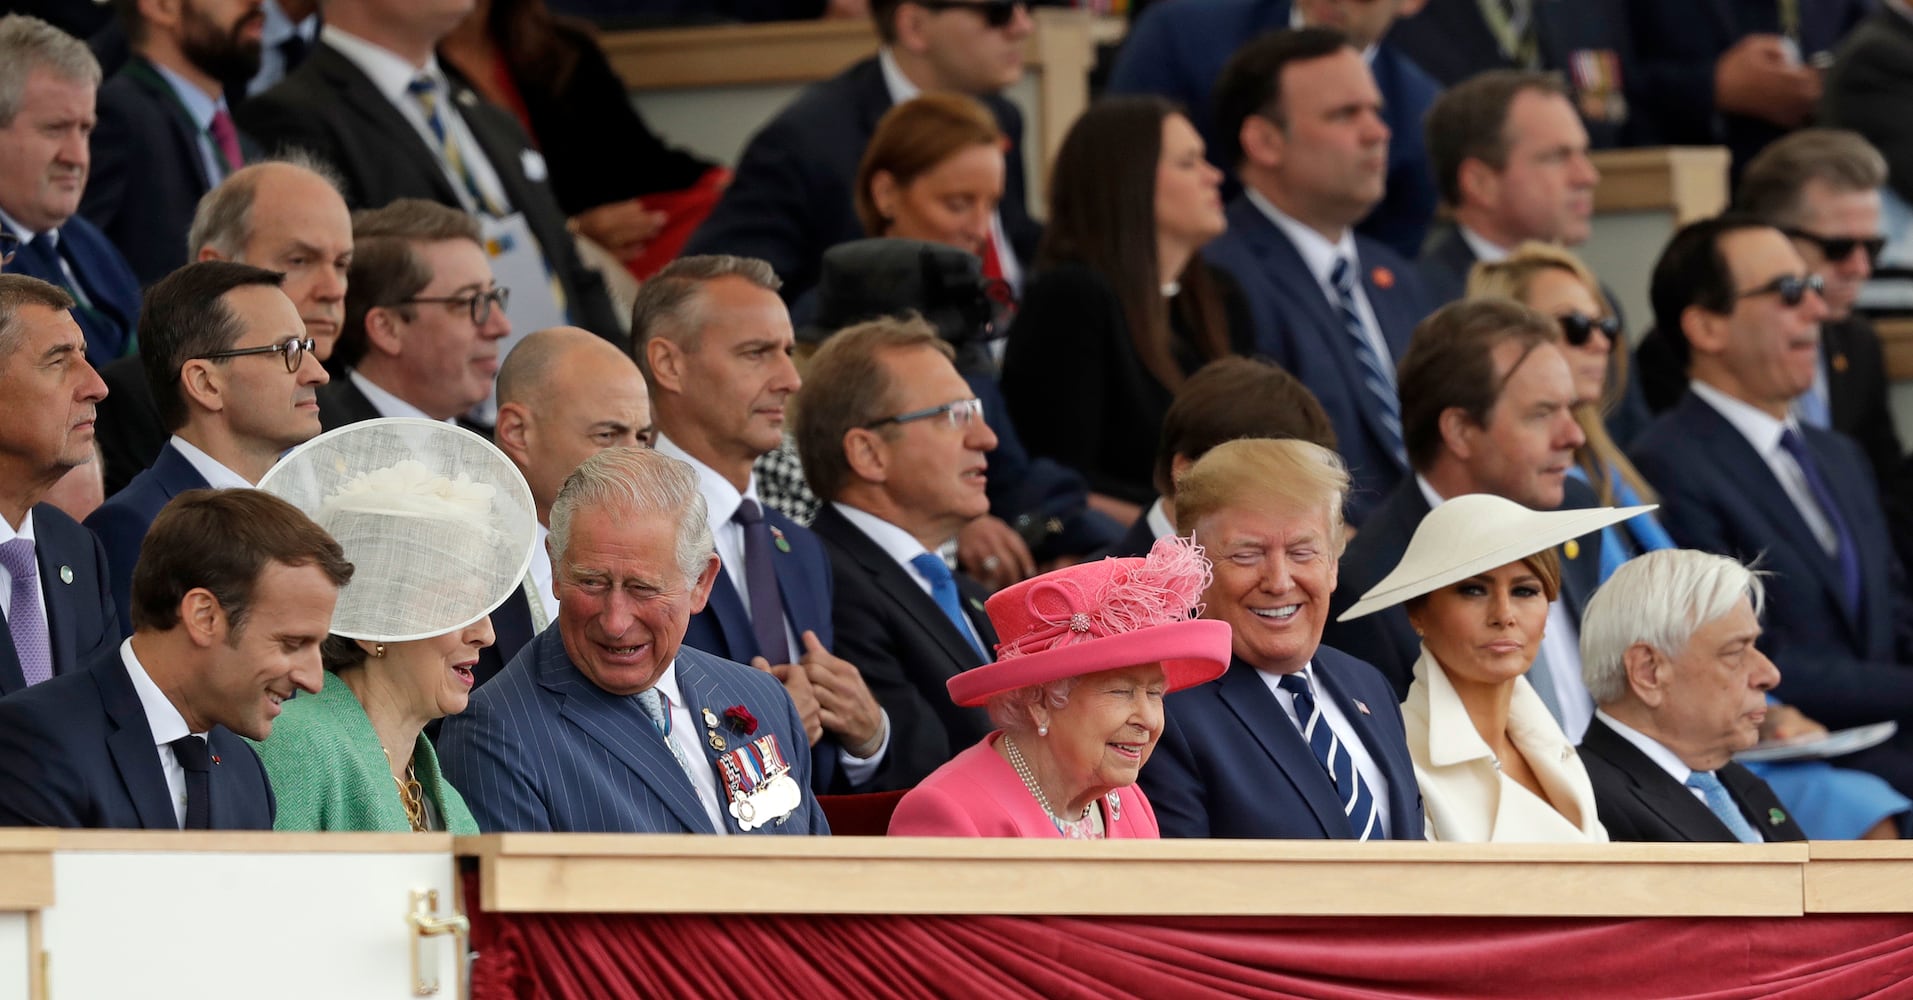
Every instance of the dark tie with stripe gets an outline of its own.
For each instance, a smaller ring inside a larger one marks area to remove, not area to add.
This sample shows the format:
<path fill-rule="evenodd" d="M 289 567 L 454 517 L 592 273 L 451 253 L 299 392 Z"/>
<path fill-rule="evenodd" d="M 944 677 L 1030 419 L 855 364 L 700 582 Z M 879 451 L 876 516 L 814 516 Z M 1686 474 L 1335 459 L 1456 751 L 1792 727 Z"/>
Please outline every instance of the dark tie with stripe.
<path fill-rule="evenodd" d="M 743 529 L 747 594 L 753 632 L 761 655 L 774 665 L 791 662 L 786 636 L 781 594 L 773 564 L 771 531 L 757 502 L 744 497 L 731 519 Z"/>
<path fill-rule="evenodd" d="M 1355 269 L 1347 258 L 1338 256 L 1331 274 L 1331 283 L 1337 292 L 1336 303 L 1338 316 L 1351 342 L 1351 347 L 1363 384 L 1376 408 L 1383 430 L 1384 442 L 1398 461 L 1407 466 L 1398 395 L 1392 371 L 1386 358 L 1379 354 L 1369 337 L 1355 300 Z"/>
<path fill-rule="evenodd" d="M 174 750 L 176 758 L 184 771 L 187 800 L 183 830 L 210 830 L 210 754 L 205 738 L 190 734 L 172 741 L 168 745 Z"/>
<path fill-rule="evenodd" d="M 1352 757 L 1342 745 L 1320 710 L 1307 678 L 1299 672 L 1282 676 L 1278 682 L 1280 687 L 1291 693 L 1298 723 L 1313 754 L 1331 779 L 1353 830 L 1361 840 L 1386 839 L 1386 832 L 1381 826 L 1374 796 L 1361 776 Z"/>
<path fill-rule="evenodd" d="M 1814 500 L 1835 534 L 1837 550 L 1834 555 L 1842 582 L 1842 597 L 1849 611 L 1857 614 L 1861 601 L 1862 579 L 1854 538 L 1828 484 L 1815 459 L 1800 436 L 1790 428 L 1781 434 L 1780 443 L 1800 468 Z"/>

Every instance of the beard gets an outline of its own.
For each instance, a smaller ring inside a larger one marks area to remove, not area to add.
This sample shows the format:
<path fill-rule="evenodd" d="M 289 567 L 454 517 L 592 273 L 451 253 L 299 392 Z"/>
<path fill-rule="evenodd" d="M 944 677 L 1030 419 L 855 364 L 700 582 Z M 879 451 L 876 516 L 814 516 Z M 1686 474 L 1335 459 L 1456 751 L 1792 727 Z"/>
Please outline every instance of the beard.
<path fill-rule="evenodd" d="M 224 30 L 201 10 L 188 3 L 180 46 L 182 54 L 197 68 L 225 84 L 242 84 L 258 73 L 261 57 L 260 43 L 255 39 L 242 38 L 242 31 L 257 21 L 263 20 L 263 15 L 256 9 Z"/>

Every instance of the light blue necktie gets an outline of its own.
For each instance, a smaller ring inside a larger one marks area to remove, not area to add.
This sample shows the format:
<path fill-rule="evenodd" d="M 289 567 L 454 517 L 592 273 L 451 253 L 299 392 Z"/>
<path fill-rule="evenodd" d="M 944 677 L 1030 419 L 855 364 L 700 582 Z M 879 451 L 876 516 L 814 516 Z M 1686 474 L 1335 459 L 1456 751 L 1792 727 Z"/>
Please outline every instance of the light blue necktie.
<path fill-rule="evenodd" d="M 669 698 L 654 687 L 637 694 L 636 699 L 664 740 L 666 746 L 695 789 L 699 777 L 692 769 L 670 737 L 672 727 L 671 718 L 671 703 Z"/>
<path fill-rule="evenodd" d="M 1372 792 L 1362 779 L 1351 755 L 1343 749 L 1332 728 L 1323 716 L 1306 677 L 1299 673 L 1285 674 L 1277 681 L 1280 687 L 1291 693 L 1301 730 L 1313 753 L 1334 784 L 1352 828 L 1360 840 L 1387 839 L 1387 834 L 1379 822 L 1379 815 Z"/>
<path fill-rule="evenodd" d="M 989 657 L 974 637 L 967 619 L 962 610 L 960 596 L 951 572 L 941 557 L 933 553 L 924 552 L 912 558 L 911 564 L 931 584 L 931 595 L 943 613 L 978 656 L 980 663 L 988 661 Z"/>
<path fill-rule="evenodd" d="M 1713 772 L 1693 771 L 1685 783 L 1688 787 L 1701 792 L 1709 809 L 1734 835 L 1741 843 L 1763 843 L 1763 838 L 1746 819 L 1729 792 Z"/>
<path fill-rule="evenodd" d="M 1337 310 L 1345 331 L 1351 339 L 1355 358 L 1361 371 L 1363 385 L 1371 396 L 1384 431 L 1385 442 L 1398 462 L 1407 467 L 1399 401 L 1392 370 L 1385 359 L 1379 356 L 1369 338 L 1354 298 L 1355 280 L 1354 269 L 1347 258 L 1338 257 L 1331 274 L 1331 282 L 1337 293 Z"/>

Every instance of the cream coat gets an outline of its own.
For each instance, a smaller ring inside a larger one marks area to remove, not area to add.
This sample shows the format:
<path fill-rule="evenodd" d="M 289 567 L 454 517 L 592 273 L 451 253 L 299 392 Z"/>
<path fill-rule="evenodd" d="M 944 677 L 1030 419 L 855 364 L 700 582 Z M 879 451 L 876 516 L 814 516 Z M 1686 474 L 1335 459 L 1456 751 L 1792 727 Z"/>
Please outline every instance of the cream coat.
<path fill-rule="evenodd" d="M 1609 838 L 1599 821 L 1590 780 L 1575 750 L 1525 677 L 1517 679 L 1508 721 L 1510 736 L 1553 801 L 1560 804 L 1563 812 L 1498 771 L 1490 748 L 1480 737 L 1448 677 L 1424 646 L 1414 666 L 1414 679 L 1403 707 L 1407 740 L 1425 806 L 1428 839 L 1461 842 L 1605 842 Z"/>

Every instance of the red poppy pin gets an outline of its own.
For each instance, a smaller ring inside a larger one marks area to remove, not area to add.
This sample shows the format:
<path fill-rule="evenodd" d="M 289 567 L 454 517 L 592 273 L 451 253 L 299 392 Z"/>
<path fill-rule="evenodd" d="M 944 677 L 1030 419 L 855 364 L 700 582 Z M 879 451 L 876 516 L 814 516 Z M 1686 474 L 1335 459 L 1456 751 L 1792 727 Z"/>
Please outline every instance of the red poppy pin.
<path fill-rule="evenodd" d="M 758 722 L 746 707 L 742 705 L 734 705 L 724 710 L 723 714 L 725 719 L 741 730 L 744 735 L 749 736 L 754 734 L 758 727 Z"/>
<path fill-rule="evenodd" d="M 1395 276 L 1389 268 L 1381 266 L 1372 268 L 1370 277 L 1372 282 L 1377 288 L 1386 290 L 1392 288 L 1395 282 Z"/>

